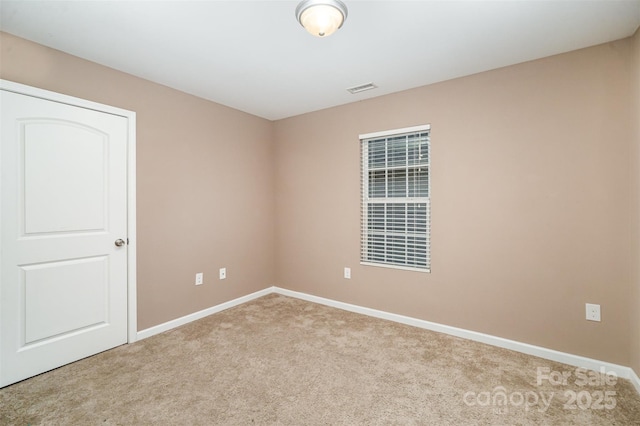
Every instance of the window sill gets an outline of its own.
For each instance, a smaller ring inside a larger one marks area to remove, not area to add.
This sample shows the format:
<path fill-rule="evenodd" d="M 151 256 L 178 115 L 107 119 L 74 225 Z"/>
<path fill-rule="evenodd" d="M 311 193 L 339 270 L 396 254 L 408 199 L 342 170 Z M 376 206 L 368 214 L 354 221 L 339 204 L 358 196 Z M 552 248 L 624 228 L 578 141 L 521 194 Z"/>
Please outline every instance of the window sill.
<path fill-rule="evenodd" d="M 378 267 L 392 269 L 404 270 L 418 272 L 427 273 L 431 273 L 431 269 L 413 267 L 397 265 L 379 263 L 365 262 L 360 262 L 361 265 L 368 266 Z"/>

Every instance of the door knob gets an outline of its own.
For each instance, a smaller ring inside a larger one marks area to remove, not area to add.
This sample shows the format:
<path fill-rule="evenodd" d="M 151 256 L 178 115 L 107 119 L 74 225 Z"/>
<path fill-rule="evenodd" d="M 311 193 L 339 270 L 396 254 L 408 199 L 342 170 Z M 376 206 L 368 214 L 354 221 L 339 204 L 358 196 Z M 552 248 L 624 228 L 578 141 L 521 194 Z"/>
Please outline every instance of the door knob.
<path fill-rule="evenodd" d="M 115 241 L 115 245 L 119 247 L 123 246 L 124 244 L 125 246 L 125 241 L 121 239 L 118 239 Z"/>

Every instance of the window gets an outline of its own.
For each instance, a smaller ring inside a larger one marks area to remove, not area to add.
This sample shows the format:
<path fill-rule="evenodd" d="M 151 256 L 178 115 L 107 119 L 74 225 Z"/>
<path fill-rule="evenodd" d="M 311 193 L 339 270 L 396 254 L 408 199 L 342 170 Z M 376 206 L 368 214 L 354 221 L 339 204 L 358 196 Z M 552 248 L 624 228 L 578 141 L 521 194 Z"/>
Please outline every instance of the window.
<path fill-rule="evenodd" d="M 362 214 L 361 263 L 378 266 L 385 266 L 430 272 L 430 205 L 429 170 L 430 126 L 426 125 L 391 131 L 360 135 L 362 151 Z"/>

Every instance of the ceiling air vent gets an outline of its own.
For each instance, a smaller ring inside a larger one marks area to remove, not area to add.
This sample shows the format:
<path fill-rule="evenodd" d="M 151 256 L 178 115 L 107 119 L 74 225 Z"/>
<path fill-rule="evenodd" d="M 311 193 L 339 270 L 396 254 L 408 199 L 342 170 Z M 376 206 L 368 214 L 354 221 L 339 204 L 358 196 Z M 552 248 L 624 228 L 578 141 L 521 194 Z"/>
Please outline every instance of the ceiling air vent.
<path fill-rule="evenodd" d="M 372 83 L 367 83 L 365 84 L 353 87 L 347 89 L 351 94 L 355 94 L 361 92 L 377 88 L 377 86 Z"/>

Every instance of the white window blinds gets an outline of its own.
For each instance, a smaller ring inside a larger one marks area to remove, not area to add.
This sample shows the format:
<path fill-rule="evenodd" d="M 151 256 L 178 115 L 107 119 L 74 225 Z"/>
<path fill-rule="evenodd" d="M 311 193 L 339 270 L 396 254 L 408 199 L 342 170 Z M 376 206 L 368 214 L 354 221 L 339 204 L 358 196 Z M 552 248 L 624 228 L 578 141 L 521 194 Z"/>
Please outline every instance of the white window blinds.
<path fill-rule="evenodd" d="M 380 133 L 360 135 L 362 151 L 362 212 L 361 263 L 366 264 L 430 271 L 430 192 L 429 188 L 430 136 L 430 126 L 426 125 Z"/>

